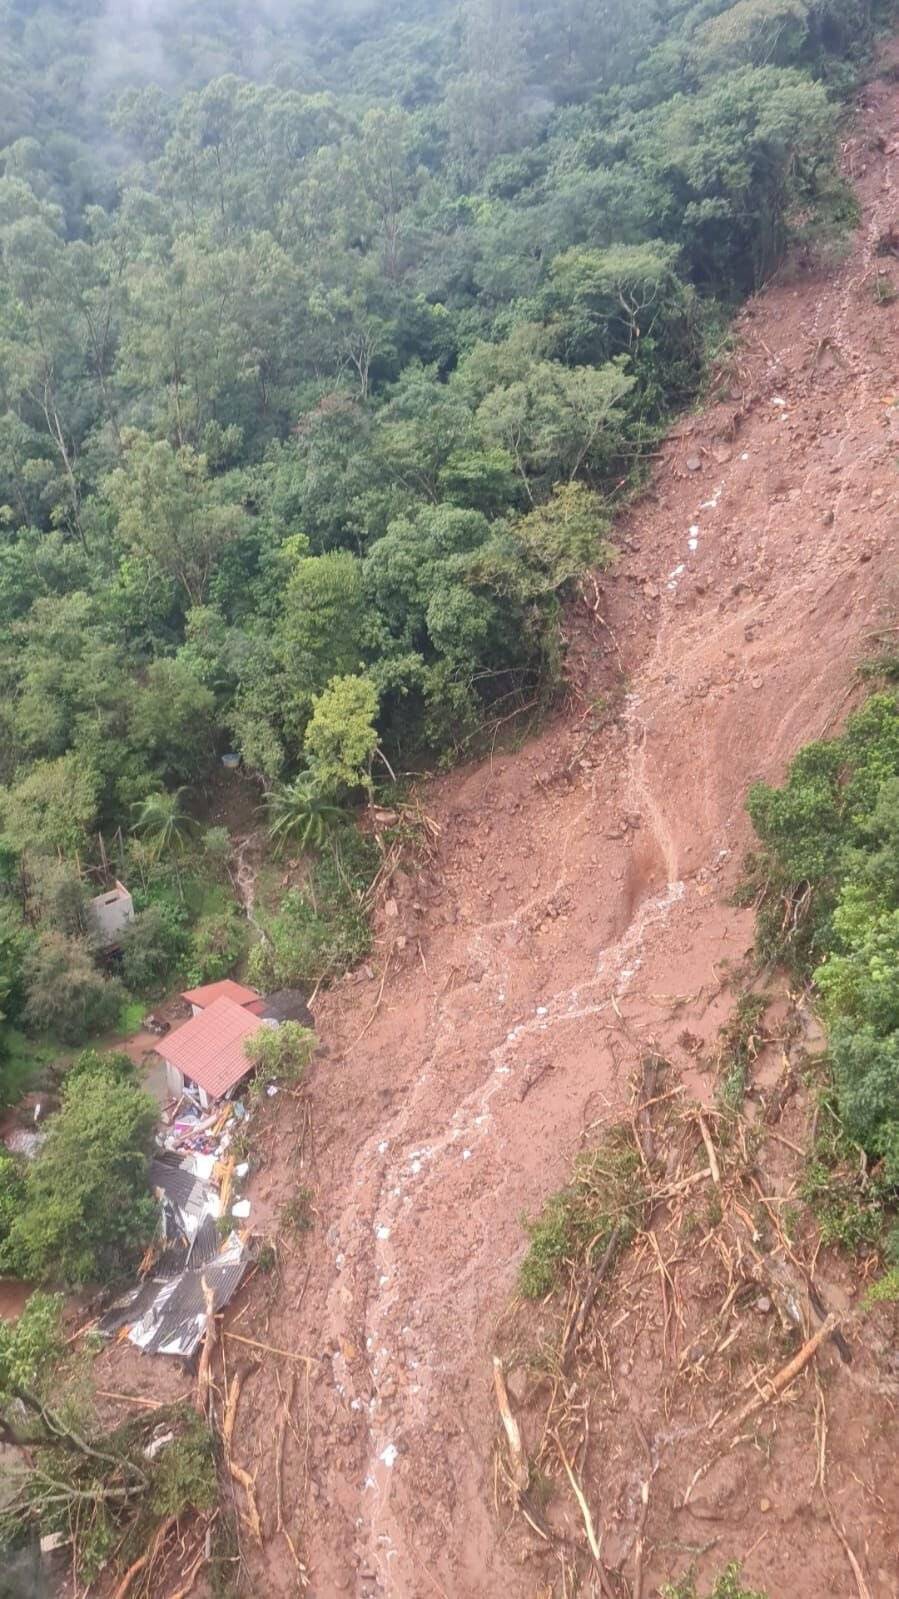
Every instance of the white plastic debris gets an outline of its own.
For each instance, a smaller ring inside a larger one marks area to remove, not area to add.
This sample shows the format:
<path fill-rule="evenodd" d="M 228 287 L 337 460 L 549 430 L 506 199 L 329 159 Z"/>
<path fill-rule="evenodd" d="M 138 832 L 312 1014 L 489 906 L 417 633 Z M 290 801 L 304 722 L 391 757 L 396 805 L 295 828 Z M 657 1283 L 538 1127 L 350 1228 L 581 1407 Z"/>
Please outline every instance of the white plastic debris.
<path fill-rule="evenodd" d="M 269 1084 L 266 1089 L 267 1097 L 273 1097 L 278 1094 L 279 1090 L 278 1086 L 273 1084 Z"/>
<path fill-rule="evenodd" d="M 174 1440 L 174 1433 L 169 1431 L 154 1439 L 144 1448 L 143 1454 L 146 1459 L 152 1461 L 161 1451 L 164 1448 Z"/>
<path fill-rule="evenodd" d="M 247 1199 L 243 1199 L 234 1203 L 231 1208 L 232 1215 L 241 1219 L 245 1219 L 250 1215 L 251 1207 L 251 1202 Z"/>
<path fill-rule="evenodd" d="M 376 1238 L 382 1241 L 386 1241 L 390 1236 L 390 1228 L 382 1224 L 375 1227 L 375 1232 Z"/>
<path fill-rule="evenodd" d="M 393 1443 L 389 1443 L 380 1454 L 379 1458 L 388 1468 L 392 1468 L 398 1456 L 398 1452 L 397 1448 Z"/>
<path fill-rule="evenodd" d="M 779 396 L 774 396 L 771 401 L 772 405 L 779 408 L 785 408 L 788 402 L 783 398 Z"/>
<path fill-rule="evenodd" d="M 245 1178 L 249 1172 L 249 1161 L 243 1161 L 236 1165 L 235 1170 L 235 1175 L 239 1178 Z"/>

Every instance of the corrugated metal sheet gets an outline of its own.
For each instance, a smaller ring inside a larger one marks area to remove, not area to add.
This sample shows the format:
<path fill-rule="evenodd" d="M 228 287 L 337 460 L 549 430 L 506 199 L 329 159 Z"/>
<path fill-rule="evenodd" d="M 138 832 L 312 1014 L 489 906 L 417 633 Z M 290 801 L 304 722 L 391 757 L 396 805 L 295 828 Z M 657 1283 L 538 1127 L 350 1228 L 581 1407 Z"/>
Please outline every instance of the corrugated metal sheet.
<path fill-rule="evenodd" d="M 207 1215 L 201 1224 L 189 1248 L 186 1265 L 193 1269 L 201 1268 L 209 1262 L 215 1259 L 221 1249 L 221 1241 L 216 1221 L 211 1215 Z"/>
<path fill-rule="evenodd" d="M 182 1165 L 159 1159 L 153 1159 L 150 1164 L 149 1173 L 150 1188 L 162 1190 L 166 1197 L 180 1208 L 187 1209 L 196 1203 L 198 1189 L 201 1196 L 207 1185 L 202 1184 L 194 1172 Z"/>
<path fill-rule="evenodd" d="M 105 1336 L 110 1336 L 122 1328 L 139 1319 L 153 1304 L 159 1292 L 159 1282 L 148 1279 L 120 1296 L 98 1322 L 98 1331 Z"/>
<path fill-rule="evenodd" d="M 200 1343 L 205 1327 L 206 1310 L 204 1283 L 212 1290 L 214 1311 L 219 1312 L 228 1304 L 242 1281 L 250 1262 L 249 1252 L 234 1232 L 219 1252 L 217 1230 L 211 1217 L 206 1219 L 191 1247 L 190 1266 L 168 1280 L 160 1280 L 158 1264 L 153 1277 L 125 1295 L 102 1317 L 98 1325 L 100 1332 L 108 1336 L 128 1325 L 130 1341 L 145 1351 L 189 1358 Z"/>

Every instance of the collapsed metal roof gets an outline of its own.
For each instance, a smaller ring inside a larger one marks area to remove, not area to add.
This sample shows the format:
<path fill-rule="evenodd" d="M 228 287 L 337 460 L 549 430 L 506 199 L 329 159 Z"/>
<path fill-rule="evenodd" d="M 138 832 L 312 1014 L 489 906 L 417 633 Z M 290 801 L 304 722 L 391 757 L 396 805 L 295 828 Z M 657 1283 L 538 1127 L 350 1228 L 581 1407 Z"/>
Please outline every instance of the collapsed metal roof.
<path fill-rule="evenodd" d="M 176 1275 L 160 1279 L 157 1268 L 154 1275 L 121 1297 L 100 1320 L 98 1327 L 103 1336 L 111 1336 L 127 1325 L 129 1340 L 142 1350 L 188 1358 L 194 1353 L 204 1334 L 207 1310 L 203 1286 L 212 1291 L 212 1308 L 216 1314 L 228 1304 L 241 1283 L 250 1263 L 250 1251 L 236 1233 L 232 1233 L 221 1250 L 209 1256 L 213 1238 L 218 1245 L 216 1224 L 210 1216 L 202 1225 L 191 1245 L 185 1269 Z"/>

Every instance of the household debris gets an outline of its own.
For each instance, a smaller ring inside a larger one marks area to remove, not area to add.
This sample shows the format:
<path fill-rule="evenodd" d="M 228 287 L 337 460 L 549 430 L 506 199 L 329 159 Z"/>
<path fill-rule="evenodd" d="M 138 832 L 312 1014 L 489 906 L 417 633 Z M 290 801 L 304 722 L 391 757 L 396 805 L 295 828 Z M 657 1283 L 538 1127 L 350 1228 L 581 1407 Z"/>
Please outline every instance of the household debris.
<path fill-rule="evenodd" d="M 190 1094 L 184 1094 L 164 1113 L 159 1150 L 149 1165 L 149 1183 L 160 1205 L 160 1223 L 156 1238 L 141 1262 L 138 1282 L 114 1301 L 97 1326 L 103 1336 L 125 1335 L 139 1349 L 189 1359 L 205 1335 L 207 1299 L 211 1293 L 214 1314 L 225 1307 L 238 1288 L 254 1255 L 251 1241 L 232 1230 L 223 1244 L 219 1219 L 229 1214 L 244 1221 L 250 1215 L 250 1200 L 232 1198 L 234 1179 L 249 1176 L 250 1162 L 236 1162 L 230 1148 L 236 1131 L 250 1120 L 246 1107 L 237 1100 L 204 1112 Z"/>

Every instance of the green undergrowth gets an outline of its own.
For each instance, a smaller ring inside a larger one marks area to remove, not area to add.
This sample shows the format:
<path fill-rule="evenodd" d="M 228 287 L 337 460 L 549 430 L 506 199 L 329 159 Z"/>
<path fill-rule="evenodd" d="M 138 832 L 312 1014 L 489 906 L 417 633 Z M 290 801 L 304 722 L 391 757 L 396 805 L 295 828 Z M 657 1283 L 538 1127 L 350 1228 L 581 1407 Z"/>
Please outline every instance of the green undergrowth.
<path fill-rule="evenodd" d="M 894 1189 L 878 1165 L 871 1169 L 862 1148 L 849 1138 L 839 1113 L 833 1090 L 825 1090 L 819 1101 L 815 1139 L 808 1155 L 800 1193 L 816 1217 L 825 1244 L 840 1246 L 852 1252 L 878 1248 L 888 1227 L 895 1196 Z"/>
<path fill-rule="evenodd" d="M 747 1588 L 742 1581 L 739 1562 L 730 1562 L 715 1581 L 711 1589 L 701 1595 L 692 1572 L 676 1583 L 663 1585 L 661 1592 L 663 1599 L 767 1599 L 766 1591 Z"/>
<path fill-rule="evenodd" d="M 719 1030 L 717 1097 L 722 1110 L 732 1114 L 738 1113 L 743 1105 L 751 1068 L 764 1041 L 763 1018 L 769 1003 L 768 998 L 750 991 L 740 995 L 731 1015 Z"/>
<path fill-rule="evenodd" d="M 316 983 L 337 978 L 356 964 L 370 951 L 372 938 L 367 897 L 383 858 L 376 842 L 352 826 L 345 826 L 332 835 L 312 862 L 303 888 L 289 888 L 273 913 L 260 915 L 267 937 L 252 950 L 249 963 L 249 980 L 262 990 Z"/>
<path fill-rule="evenodd" d="M 599 1148 L 578 1155 L 570 1183 L 547 1199 L 538 1217 L 523 1221 L 531 1243 L 519 1271 L 519 1288 L 525 1298 L 541 1299 L 561 1283 L 566 1273 L 597 1265 L 617 1228 L 616 1249 L 621 1250 L 635 1233 L 646 1199 L 641 1160 L 631 1127 L 623 1124 L 610 1129 Z"/>
<path fill-rule="evenodd" d="M 746 801 L 761 845 L 748 859 L 744 893 L 757 907 L 756 945 L 760 960 L 781 962 L 795 981 L 813 986 L 827 1032 L 826 1077 L 815 1138 L 805 1177 L 804 1194 L 819 1220 L 825 1241 L 855 1250 L 886 1246 L 899 1192 L 899 695 L 879 690 L 854 713 L 839 736 L 810 744 L 797 753 L 780 788 L 757 783 Z"/>
<path fill-rule="evenodd" d="M 313 1192 L 308 1186 L 299 1186 L 282 1208 L 279 1217 L 280 1227 L 297 1235 L 310 1231 L 314 1225 Z"/>

